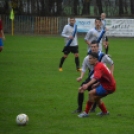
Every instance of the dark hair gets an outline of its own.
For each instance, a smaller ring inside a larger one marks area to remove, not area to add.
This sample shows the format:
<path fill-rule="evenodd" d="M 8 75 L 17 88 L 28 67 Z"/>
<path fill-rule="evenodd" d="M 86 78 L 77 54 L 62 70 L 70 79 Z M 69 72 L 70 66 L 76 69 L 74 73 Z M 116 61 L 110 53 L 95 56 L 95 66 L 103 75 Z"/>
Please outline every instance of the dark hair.
<path fill-rule="evenodd" d="M 95 40 L 94 40 L 90 43 L 93 44 L 97 44 L 97 46 L 99 46 L 98 42 Z"/>
<path fill-rule="evenodd" d="M 102 18 L 98 17 L 94 20 L 96 21 L 97 20 L 101 21 L 101 19 Z"/>
<path fill-rule="evenodd" d="M 99 58 L 98 53 L 94 52 L 91 52 L 88 54 L 97 59 Z"/>
<path fill-rule="evenodd" d="M 69 19 L 75 19 L 75 17 L 74 16 L 70 16 Z"/>

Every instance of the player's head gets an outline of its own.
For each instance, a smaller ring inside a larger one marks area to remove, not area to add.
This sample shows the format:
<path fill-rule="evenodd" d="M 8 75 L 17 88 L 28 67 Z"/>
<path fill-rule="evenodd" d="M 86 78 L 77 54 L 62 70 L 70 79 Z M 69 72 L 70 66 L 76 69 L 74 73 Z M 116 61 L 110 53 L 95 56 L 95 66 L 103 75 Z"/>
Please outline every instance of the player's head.
<path fill-rule="evenodd" d="M 101 18 L 102 20 L 106 18 L 106 13 L 101 13 Z"/>
<path fill-rule="evenodd" d="M 97 17 L 95 20 L 95 26 L 96 28 L 100 28 L 102 24 L 101 22 L 101 18 Z"/>
<path fill-rule="evenodd" d="M 98 61 L 98 57 L 99 59 L 98 54 L 99 53 L 94 52 L 90 52 L 89 55 L 89 62 L 91 65 L 95 65 Z"/>
<path fill-rule="evenodd" d="M 69 20 L 70 25 L 73 26 L 75 23 L 75 18 L 74 17 L 70 17 Z"/>
<path fill-rule="evenodd" d="M 98 52 L 99 48 L 99 45 L 96 40 L 93 40 L 91 43 L 90 48 L 92 52 Z"/>

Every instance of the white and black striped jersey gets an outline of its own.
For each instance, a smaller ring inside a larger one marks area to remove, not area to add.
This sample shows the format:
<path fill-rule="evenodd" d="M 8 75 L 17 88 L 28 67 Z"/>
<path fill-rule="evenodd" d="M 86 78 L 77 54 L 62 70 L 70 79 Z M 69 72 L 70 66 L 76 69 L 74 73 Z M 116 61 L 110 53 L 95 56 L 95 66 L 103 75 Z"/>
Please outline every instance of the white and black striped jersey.
<path fill-rule="evenodd" d="M 72 36 L 75 29 L 74 26 L 70 26 L 69 24 L 67 25 L 65 25 L 62 32 L 61 36 L 65 38 L 65 46 L 67 44 L 70 39 L 68 38 L 71 36 Z M 77 46 L 78 44 L 77 35 L 77 31 L 75 35 L 75 36 L 70 45 L 71 46 Z"/>
<path fill-rule="evenodd" d="M 100 36 L 102 32 L 103 30 L 104 32 L 103 28 L 99 30 L 95 29 L 97 28 L 92 28 L 92 29 L 88 31 L 84 39 L 87 41 L 92 42 L 94 40 L 96 40 L 97 41 Z M 106 36 L 105 33 L 102 37 L 102 38 L 99 43 L 99 50 L 102 51 L 102 41 L 106 40 Z M 90 47 L 88 45 L 88 53 L 90 51 Z"/>
<path fill-rule="evenodd" d="M 85 57 L 82 64 L 82 72 L 86 72 L 87 69 L 91 71 L 93 71 L 93 67 L 94 69 L 93 64 L 92 66 L 89 62 L 89 55 Z M 113 61 L 108 55 L 104 54 L 105 55 L 100 58 L 100 62 L 101 62 L 105 64 L 110 66 L 114 64 Z M 102 53 L 100 50 L 98 53 L 100 56 L 100 53 Z"/>

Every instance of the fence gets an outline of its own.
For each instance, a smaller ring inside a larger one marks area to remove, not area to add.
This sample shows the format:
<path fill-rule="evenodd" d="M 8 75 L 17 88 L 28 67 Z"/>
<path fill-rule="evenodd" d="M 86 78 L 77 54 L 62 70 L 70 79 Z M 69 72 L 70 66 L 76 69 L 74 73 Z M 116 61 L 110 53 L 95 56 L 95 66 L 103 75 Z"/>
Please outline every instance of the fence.
<path fill-rule="evenodd" d="M 14 33 L 22 33 L 39 34 L 60 34 L 65 24 L 67 24 L 67 18 L 65 17 L 46 17 L 30 16 L 15 16 L 14 23 Z M 10 21 L 9 16 L 4 15 L 3 17 L 2 15 L 2 19 L 4 27 L 4 32 L 7 33 L 11 33 L 11 19 Z"/>

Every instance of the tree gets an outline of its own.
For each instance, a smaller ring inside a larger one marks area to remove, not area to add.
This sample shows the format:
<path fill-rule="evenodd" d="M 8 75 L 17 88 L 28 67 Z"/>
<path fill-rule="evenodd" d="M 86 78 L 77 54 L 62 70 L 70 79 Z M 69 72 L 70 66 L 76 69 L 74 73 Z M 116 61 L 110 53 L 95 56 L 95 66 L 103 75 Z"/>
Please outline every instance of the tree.
<path fill-rule="evenodd" d="M 102 0 L 96 0 L 96 4 L 99 10 L 99 14 L 103 13 L 102 4 Z"/>
<path fill-rule="evenodd" d="M 78 14 L 77 7 L 79 3 L 79 0 L 73 0 L 73 11 L 76 16 Z"/>
<path fill-rule="evenodd" d="M 89 15 L 90 13 L 90 4 L 91 0 L 82 0 L 83 7 L 82 10 L 82 14 L 86 14 Z"/>
<path fill-rule="evenodd" d="M 131 14 L 134 14 L 134 0 L 130 0 L 130 2 Z"/>
<path fill-rule="evenodd" d="M 123 0 L 119 0 L 119 15 L 120 15 L 124 14 L 123 7 Z"/>

